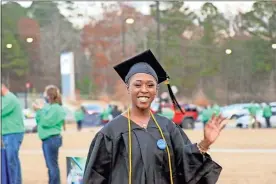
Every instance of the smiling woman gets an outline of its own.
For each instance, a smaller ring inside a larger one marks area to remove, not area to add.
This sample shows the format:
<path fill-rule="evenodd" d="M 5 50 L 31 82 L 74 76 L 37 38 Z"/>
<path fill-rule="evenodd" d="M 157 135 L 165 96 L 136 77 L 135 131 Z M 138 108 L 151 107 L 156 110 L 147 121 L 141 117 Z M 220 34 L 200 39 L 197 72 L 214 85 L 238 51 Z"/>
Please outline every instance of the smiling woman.
<path fill-rule="evenodd" d="M 192 144 L 182 129 L 166 118 L 158 115 L 151 114 L 150 106 L 156 95 L 158 90 L 158 84 L 167 80 L 169 77 L 150 50 L 148 50 L 114 67 L 117 72 L 126 84 L 132 103 L 128 111 L 118 116 L 111 121 L 102 129 L 97 134 L 91 144 L 85 168 L 84 179 L 85 184 L 155 184 L 176 184 L 180 183 L 191 184 L 214 184 L 218 179 L 221 169 L 219 165 L 212 160 L 210 156 L 206 153 L 209 147 L 215 140 L 224 125 L 222 117 L 213 118 L 205 128 L 204 133 L 204 139 L 198 144 Z M 173 104 L 179 106 L 172 92 L 170 92 Z M 171 90 L 169 84 L 167 89 Z"/>
<path fill-rule="evenodd" d="M 128 83 L 128 89 L 130 94 L 131 94 L 132 99 L 132 103 L 134 106 L 135 104 L 137 108 L 141 110 L 148 110 L 150 107 L 151 103 L 154 99 L 157 93 L 157 82 L 155 78 L 148 74 L 138 73 L 131 77 L 131 79 Z"/>

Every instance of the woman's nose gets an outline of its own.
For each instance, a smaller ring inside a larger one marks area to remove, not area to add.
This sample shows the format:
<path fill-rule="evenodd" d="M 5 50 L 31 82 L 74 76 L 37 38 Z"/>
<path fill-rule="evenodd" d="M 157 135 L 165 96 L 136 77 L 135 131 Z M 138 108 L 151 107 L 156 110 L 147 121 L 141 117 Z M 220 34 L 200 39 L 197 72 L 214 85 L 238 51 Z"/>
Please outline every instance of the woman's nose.
<path fill-rule="evenodd" d="M 144 92 L 148 92 L 148 89 L 146 85 L 142 85 L 141 91 Z"/>

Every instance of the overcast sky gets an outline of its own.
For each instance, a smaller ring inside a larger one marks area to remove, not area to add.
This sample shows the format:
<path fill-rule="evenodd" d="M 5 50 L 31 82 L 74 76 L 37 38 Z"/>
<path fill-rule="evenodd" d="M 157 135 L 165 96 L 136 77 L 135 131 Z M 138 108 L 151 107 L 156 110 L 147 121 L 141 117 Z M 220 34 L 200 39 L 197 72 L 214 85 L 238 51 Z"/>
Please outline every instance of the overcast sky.
<path fill-rule="evenodd" d="M 227 15 L 235 14 L 239 11 L 243 11 L 242 12 L 250 10 L 252 5 L 254 1 L 211 1 L 219 10 Z M 85 13 L 89 15 L 96 16 L 101 14 L 101 3 L 104 1 L 91 2 L 93 1 L 87 2 L 84 1 L 82 2 L 79 1 L 75 3 L 78 5 L 80 13 L 86 12 Z M 138 10 L 145 14 L 149 14 L 149 5 L 154 3 L 154 1 L 129 1 L 126 3 L 132 6 L 133 6 Z M 192 10 L 196 12 L 198 12 L 200 8 L 204 3 L 209 1 L 187 1 L 186 0 L 184 5 L 188 7 Z M 28 7 L 31 5 L 32 1 L 18 1 L 19 5 L 20 4 L 24 7 Z M 74 23 L 79 24 L 81 24 L 85 22 L 82 20 L 74 20 Z M 68 15 L 68 11 L 67 13 L 66 10 L 61 10 L 62 14 Z M 88 6 L 89 4 L 92 5 L 93 3 L 93 6 Z M 110 0 L 108 3 L 112 3 Z M 90 10 L 93 9 L 93 11 Z"/>

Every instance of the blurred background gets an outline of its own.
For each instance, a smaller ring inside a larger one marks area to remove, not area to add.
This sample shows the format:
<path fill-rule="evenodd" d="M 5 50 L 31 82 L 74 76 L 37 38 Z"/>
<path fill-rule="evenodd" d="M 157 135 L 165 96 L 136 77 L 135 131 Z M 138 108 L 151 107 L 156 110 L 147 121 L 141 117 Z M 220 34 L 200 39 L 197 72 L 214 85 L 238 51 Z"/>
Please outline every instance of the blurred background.
<path fill-rule="evenodd" d="M 124 84 L 114 70 L 113 66 L 134 55 L 147 49 L 151 49 L 170 76 L 174 92 L 183 109 L 186 111 L 185 116 L 175 112 L 169 101 L 166 86 L 161 84 L 158 99 L 152 103 L 152 111 L 164 115 L 184 128 L 195 129 L 202 129 L 206 110 L 212 113 L 222 113 L 224 117 L 231 119 L 228 128 L 250 128 L 252 124 L 252 106 L 256 107 L 256 119 L 258 123 L 258 127 L 267 128 L 266 120 L 263 114 L 263 109 L 267 104 L 272 110 L 270 121 L 272 127 L 276 127 L 276 1 L 180 1 L 176 2 L 142 1 L 113 2 L 97 1 L 43 1 L 2 1 L 1 7 L 2 21 L 1 33 L 2 45 L 1 78 L 8 86 L 21 100 L 25 118 L 26 132 L 36 132 L 35 114 L 30 108 L 32 103 L 39 98 L 43 99 L 43 92 L 46 85 L 53 84 L 61 89 L 64 107 L 67 111 L 67 123 L 75 122 L 74 112 L 83 105 L 89 113 L 85 119 L 87 126 L 101 125 L 112 119 L 116 115 L 109 116 L 106 111 L 109 107 L 118 108 L 115 114 L 124 110 L 129 103 L 129 99 Z M 245 157 L 254 160 L 259 160 L 254 171 L 241 174 L 234 181 L 230 178 L 237 176 L 236 165 L 229 166 L 224 155 L 219 152 L 216 156 L 226 165 L 227 173 L 222 176 L 221 183 L 263 183 L 263 178 L 253 178 L 260 173 L 258 169 L 265 168 L 276 163 L 271 161 L 271 157 L 265 161 L 262 156 L 267 152 L 262 152 L 258 155 Z M 274 148 L 274 155 L 276 145 L 271 141 L 260 139 L 265 135 L 276 136 L 265 130 L 258 132 L 262 135 L 250 132 L 241 132 L 228 132 L 227 136 L 234 137 L 242 135 L 249 135 L 235 141 L 224 137 L 217 148 L 242 148 Z M 23 148 L 25 171 L 29 173 L 25 178 L 26 183 L 39 183 L 40 180 L 32 180 L 30 169 L 27 163 L 35 164 L 29 156 L 36 152 L 29 151 L 35 148 L 32 137 L 26 138 Z M 86 142 L 73 145 L 67 141 L 65 149 L 88 149 L 91 136 L 81 133 L 86 136 Z M 268 176 L 267 181 L 272 184 L 276 179 L 275 171 L 263 170 L 263 176 Z M 250 162 L 243 157 L 237 157 L 227 152 L 228 156 L 240 160 L 232 164 L 241 163 L 240 168 Z M 187 132 L 197 142 L 198 132 Z M 64 150 L 63 157 L 68 153 L 76 153 Z M 69 138 L 76 135 L 69 131 Z M 97 118 L 89 116 L 97 113 Z M 74 137 L 79 141 L 81 137 Z M 252 180 L 247 178 L 253 176 Z"/>
<path fill-rule="evenodd" d="M 192 101 L 197 95 L 202 95 L 209 100 L 221 104 L 226 104 L 246 102 L 268 102 L 276 99 L 276 76 L 275 72 L 276 58 L 276 5 L 274 1 L 266 2 L 162 2 L 158 3 L 154 2 L 75 2 L 71 1 L 55 2 L 2 2 L 2 77 L 9 85 L 12 91 L 19 93 L 25 93 L 27 89 L 31 93 L 42 93 L 46 84 L 54 84 L 61 87 L 60 57 L 63 52 L 72 52 L 74 60 L 75 90 L 84 98 L 93 98 L 104 95 L 117 99 L 123 97 L 124 89 L 121 82 L 112 67 L 124 59 L 144 50 L 150 48 L 168 72 L 174 85 L 178 88 L 178 99 L 185 101 Z"/>

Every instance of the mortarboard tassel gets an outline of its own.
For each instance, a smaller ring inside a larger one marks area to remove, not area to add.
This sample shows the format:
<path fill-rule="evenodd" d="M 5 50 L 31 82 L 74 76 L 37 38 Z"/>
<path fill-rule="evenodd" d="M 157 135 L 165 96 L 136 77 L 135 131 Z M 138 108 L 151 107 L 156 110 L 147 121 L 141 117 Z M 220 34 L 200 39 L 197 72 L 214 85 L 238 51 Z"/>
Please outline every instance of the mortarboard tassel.
<path fill-rule="evenodd" d="M 174 95 L 170 85 L 169 78 L 167 75 L 167 80 L 165 82 L 166 86 L 167 85 L 169 93 L 170 96 L 175 109 L 179 109 L 182 113 L 183 115 L 184 113 L 181 107 L 177 101 L 175 96 Z"/>

